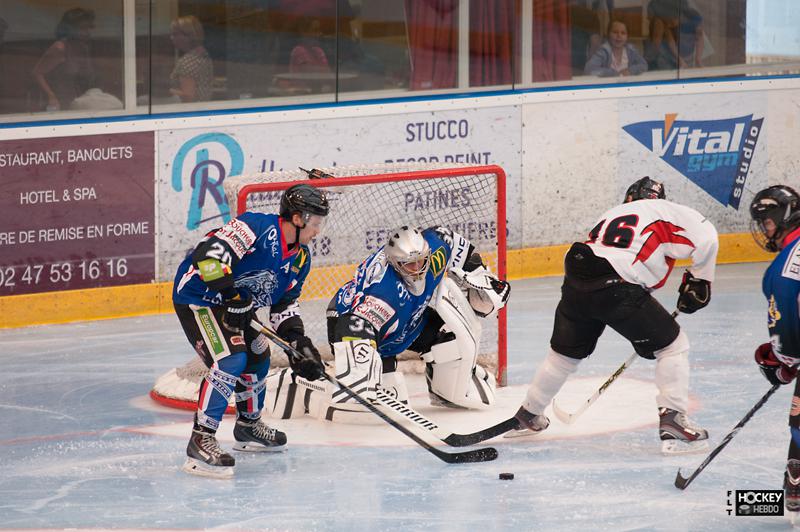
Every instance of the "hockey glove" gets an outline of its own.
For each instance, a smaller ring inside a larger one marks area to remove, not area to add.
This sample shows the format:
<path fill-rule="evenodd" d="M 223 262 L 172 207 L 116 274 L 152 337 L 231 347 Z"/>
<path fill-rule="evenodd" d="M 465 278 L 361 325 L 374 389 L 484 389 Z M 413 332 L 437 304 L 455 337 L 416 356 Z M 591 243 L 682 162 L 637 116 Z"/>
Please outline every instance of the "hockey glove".
<path fill-rule="evenodd" d="M 696 278 L 687 270 L 683 276 L 681 284 L 679 288 L 679 296 L 677 304 L 677 308 L 681 313 L 690 314 L 707 306 L 710 301 L 711 293 L 711 283 L 707 280 Z"/>
<path fill-rule="evenodd" d="M 255 313 L 252 297 L 246 290 L 239 290 L 236 296 L 223 302 L 224 311 L 222 319 L 224 325 L 232 329 L 244 330 L 248 328 Z"/>
<path fill-rule="evenodd" d="M 770 343 L 764 343 L 757 348 L 755 352 L 755 360 L 758 365 L 761 372 L 770 383 L 781 385 L 790 383 L 797 375 L 799 369 L 787 365 L 777 359 Z"/>
<path fill-rule="evenodd" d="M 292 352 L 287 352 L 291 369 L 298 375 L 307 380 L 312 381 L 320 379 L 323 375 L 325 370 L 321 360 L 320 353 L 307 336 L 295 335 L 289 342 L 298 352 L 302 354 L 302 357 Z"/>

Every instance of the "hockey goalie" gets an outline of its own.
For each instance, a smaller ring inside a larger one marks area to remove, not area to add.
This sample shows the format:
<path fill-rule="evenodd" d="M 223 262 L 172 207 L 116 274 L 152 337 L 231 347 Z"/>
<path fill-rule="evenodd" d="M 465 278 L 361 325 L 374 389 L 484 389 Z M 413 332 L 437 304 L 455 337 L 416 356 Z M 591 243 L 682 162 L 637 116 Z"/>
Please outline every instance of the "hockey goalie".
<path fill-rule="evenodd" d="M 386 245 L 378 249 L 357 267 L 354 277 L 339 289 L 330 302 L 327 312 L 328 335 L 334 357 L 334 371 L 337 379 L 370 401 L 391 400 L 408 403 L 408 393 L 404 376 L 397 368 L 397 356 L 405 351 L 417 352 L 426 365 L 426 380 L 432 405 L 455 408 L 480 409 L 493 405 L 496 385 L 493 375 L 477 363 L 481 332 L 480 317 L 491 318 L 507 303 L 511 287 L 487 269 L 480 255 L 468 240 L 444 227 L 434 227 L 422 230 L 405 226 L 393 232 Z M 268 378 L 271 417 L 288 418 L 308 414 L 328 420 L 349 423 L 373 423 L 372 416 L 365 416 L 366 410 L 335 386 L 322 380 L 309 382 L 285 368 Z"/>

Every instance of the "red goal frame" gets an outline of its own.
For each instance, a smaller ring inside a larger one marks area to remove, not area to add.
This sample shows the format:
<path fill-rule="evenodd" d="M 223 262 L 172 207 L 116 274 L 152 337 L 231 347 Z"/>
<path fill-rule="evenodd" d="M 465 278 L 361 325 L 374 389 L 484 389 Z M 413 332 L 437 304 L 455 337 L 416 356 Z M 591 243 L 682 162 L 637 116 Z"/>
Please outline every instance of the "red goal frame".
<path fill-rule="evenodd" d="M 363 184 L 375 184 L 409 180 L 442 179 L 471 175 L 494 175 L 496 183 L 497 260 L 496 273 L 500 279 L 507 280 L 507 261 L 506 252 L 507 234 L 506 211 L 506 172 L 499 166 L 493 165 L 446 168 L 367 175 L 339 176 L 326 178 L 310 179 L 302 182 L 318 188 L 352 186 Z M 504 387 L 507 383 L 507 311 L 504 307 L 498 314 L 497 384 Z M 277 181 L 275 182 L 251 183 L 242 185 L 237 194 L 235 209 L 237 217 L 246 211 L 246 198 L 253 193 L 281 191 L 298 181 Z M 355 260 L 362 260 L 364 257 L 356 257 Z"/>

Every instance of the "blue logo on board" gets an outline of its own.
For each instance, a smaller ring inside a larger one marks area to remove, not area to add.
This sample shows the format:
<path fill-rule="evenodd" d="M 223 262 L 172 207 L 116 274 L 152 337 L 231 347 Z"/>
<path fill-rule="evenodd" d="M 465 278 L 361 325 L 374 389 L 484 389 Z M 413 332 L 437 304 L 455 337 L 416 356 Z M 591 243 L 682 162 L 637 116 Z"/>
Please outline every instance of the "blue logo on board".
<path fill-rule="evenodd" d="M 190 163 L 188 179 L 192 192 L 187 219 L 187 228 L 191 230 L 197 229 L 201 223 L 216 218 L 222 218 L 223 224 L 231 219 L 230 210 L 224 194 L 223 182 L 227 175 L 241 175 L 244 165 L 244 153 L 237 141 L 227 134 L 219 133 L 206 133 L 194 137 L 183 144 L 176 154 L 172 166 L 172 188 L 179 193 L 183 185 L 183 170 L 185 161 L 193 154 L 195 159 Z M 203 218 L 203 211 L 207 195 L 210 195 L 220 213 Z M 222 149 L 230 162 L 230 169 L 218 160 L 210 158 L 210 150 Z"/>
<path fill-rule="evenodd" d="M 722 204 L 730 206 L 738 210 L 759 135 L 763 125 L 763 118 L 754 119 L 753 115 L 717 120 L 690 121 L 677 119 L 677 114 L 666 114 L 663 121 L 640 122 L 624 126 L 623 130 Z"/>

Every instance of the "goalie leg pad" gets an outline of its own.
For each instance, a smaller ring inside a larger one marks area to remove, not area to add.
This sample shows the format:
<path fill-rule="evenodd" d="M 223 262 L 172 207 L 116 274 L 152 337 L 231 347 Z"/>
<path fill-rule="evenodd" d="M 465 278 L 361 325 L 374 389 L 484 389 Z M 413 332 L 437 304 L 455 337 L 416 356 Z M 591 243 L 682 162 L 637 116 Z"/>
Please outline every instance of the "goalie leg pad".
<path fill-rule="evenodd" d="M 682 329 L 677 338 L 665 348 L 654 353 L 656 360 L 655 380 L 658 391 L 656 401 L 658 408 L 668 408 L 683 413 L 687 413 L 689 398 L 689 364 L 688 359 L 689 341 Z"/>
<path fill-rule="evenodd" d="M 331 385 L 324 381 L 308 381 L 294 374 L 290 368 L 285 368 L 272 373 L 266 378 L 266 386 L 269 398 L 266 402 L 265 409 L 267 416 L 276 419 L 287 419 L 301 417 L 306 414 L 315 415 L 318 409 L 317 405 L 321 402 L 328 404 L 330 400 L 331 390 Z"/>
<path fill-rule="evenodd" d="M 376 399 L 376 388 L 381 383 L 382 365 L 381 360 L 371 340 L 353 340 L 333 343 L 335 374 L 337 380 L 357 393 L 363 398 L 372 401 Z M 330 400 L 335 404 L 340 405 L 346 403 L 357 404 L 347 393 L 340 389 L 335 389 Z"/>
<path fill-rule="evenodd" d="M 404 373 L 397 371 L 382 374 L 382 381 L 380 385 L 380 389 L 394 399 L 407 405 L 409 396 Z"/>
<path fill-rule="evenodd" d="M 422 356 L 429 365 L 426 373 L 430 392 L 444 401 L 463 408 L 486 408 L 495 402 L 495 381 L 482 369 L 477 371 L 477 358 L 481 332 L 481 325 L 465 296 L 454 280 L 446 276 L 437 290 L 434 306 L 437 313 L 444 322 L 444 329 L 452 333 L 450 339 L 432 346 L 431 351 Z"/>

